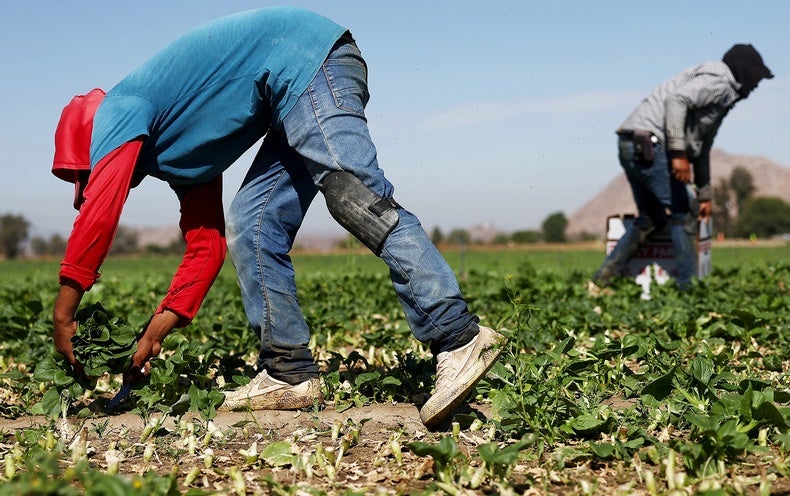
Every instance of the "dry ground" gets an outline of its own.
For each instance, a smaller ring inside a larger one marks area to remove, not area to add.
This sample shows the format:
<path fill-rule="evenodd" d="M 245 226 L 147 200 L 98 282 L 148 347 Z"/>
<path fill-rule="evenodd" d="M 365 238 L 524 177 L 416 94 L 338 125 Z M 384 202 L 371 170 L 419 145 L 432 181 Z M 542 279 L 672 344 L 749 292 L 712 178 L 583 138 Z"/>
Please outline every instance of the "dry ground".
<path fill-rule="evenodd" d="M 97 470 L 107 468 L 104 453 L 113 445 L 125 455 L 120 466 L 120 474 L 134 475 L 151 469 L 164 475 L 177 471 L 180 489 L 184 491 L 191 487 L 224 494 L 232 494 L 229 469 L 236 466 L 244 476 L 248 494 L 272 494 L 272 486 L 265 481 L 267 477 L 296 494 L 314 494 L 316 490 L 331 494 L 411 494 L 423 492 L 434 480 L 432 459 L 411 454 L 405 446 L 412 440 L 433 443 L 450 432 L 430 432 L 420 423 L 417 406 L 403 404 L 389 405 L 375 404 L 338 412 L 331 405 L 319 410 L 298 411 L 220 412 L 213 422 L 224 435 L 208 443 L 215 455 L 211 469 L 205 468 L 202 431 L 198 430 L 197 446 L 191 455 L 186 439 L 172 420 L 166 421 L 153 440 L 156 452 L 149 462 L 144 461 L 145 444 L 138 442 L 146 423 L 139 415 L 128 413 L 84 419 L 69 419 L 71 432 L 87 433 L 91 463 Z M 594 464 L 586 462 L 560 469 L 550 461 L 551 453 L 546 453 L 540 460 L 520 460 L 507 484 L 517 494 L 650 494 L 643 478 L 646 469 L 652 471 L 657 480 L 661 478 L 660 467 L 629 464 Z M 332 436 L 333 424 L 343 425 L 341 436 L 355 426 L 359 428 L 358 442 L 343 455 L 333 478 L 315 463 L 312 474 L 289 466 L 277 467 L 262 460 L 248 465 L 239 450 L 247 450 L 255 440 L 260 451 L 272 442 L 287 441 L 304 453 L 315 453 L 319 444 L 328 452 L 336 452 L 340 441 Z M 761 494 L 759 479 L 770 481 L 768 494 L 790 494 L 790 482 L 783 478 L 765 478 L 765 467 L 755 458 L 744 464 L 738 480 L 746 482 L 727 494 Z M 12 443 L 14 430 L 49 425 L 43 417 L 26 417 L 12 420 L 0 419 L 0 431 L 3 443 Z M 488 441 L 484 432 L 463 430 L 458 437 L 458 443 L 463 453 L 476 454 L 476 446 Z M 399 463 L 392 451 L 390 441 L 399 433 L 404 455 Z M 479 491 L 459 494 L 497 494 L 497 485 L 483 485 Z M 469 409 L 482 417 L 488 414 L 486 405 L 470 405 Z M 188 473 L 198 469 L 199 473 L 190 486 L 184 484 Z M 659 481 L 657 494 L 670 494 Z M 197 418 L 186 416 L 191 423 L 202 424 Z"/>
<path fill-rule="evenodd" d="M 267 474 L 283 486 L 301 485 L 339 495 L 349 489 L 365 493 L 378 492 L 408 494 L 425 488 L 433 478 L 431 459 L 409 454 L 405 444 L 413 440 L 433 441 L 438 435 L 427 431 L 420 421 L 417 407 L 413 405 L 386 405 L 376 404 L 339 412 L 331 406 L 319 410 L 291 411 L 221 412 L 212 421 L 222 435 L 212 439 L 209 445 L 214 451 L 214 464 L 210 470 L 204 467 L 203 420 L 189 414 L 183 418 L 199 426 L 196 437 L 197 447 L 191 455 L 186 437 L 179 433 L 179 426 L 171 419 L 167 419 L 158 433 L 151 438 L 156 448 L 154 456 L 148 462 L 144 461 L 145 444 L 138 441 L 147 423 L 139 415 L 130 413 L 97 416 L 87 419 L 69 418 L 71 438 L 80 432 L 87 433 L 90 460 L 95 469 L 104 470 L 107 465 L 104 454 L 112 445 L 124 454 L 120 467 L 120 474 L 141 474 L 150 469 L 166 475 L 177 469 L 183 490 L 188 489 L 182 483 L 193 467 L 200 467 L 200 474 L 190 486 L 225 494 L 231 492 L 227 469 L 236 466 L 243 472 L 249 494 L 269 494 L 269 489 L 263 479 Z M 304 471 L 274 467 L 262 461 L 249 465 L 238 451 L 247 449 L 256 441 L 259 452 L 272 442 L 289 441 L 304 452 L 313 453 L 320 442 L 328 452 L 337 451 L 340 441 L 332 436 L 333 425 L 341 424 L 340 436 L 357 426 L 359 430 L 359 439 L 343 456 L 333 481 L 316 464 L 311 478 Z M 19 429 L 49 426 L 49 421 L 43 417 L 31 416 L 15 419 L 0 419 L 0 442 L 10 444 L 14 442 L 14 432 Z M 403 449 L 402 463 L 397 463 L 388 442 L 399 433 Z"/>

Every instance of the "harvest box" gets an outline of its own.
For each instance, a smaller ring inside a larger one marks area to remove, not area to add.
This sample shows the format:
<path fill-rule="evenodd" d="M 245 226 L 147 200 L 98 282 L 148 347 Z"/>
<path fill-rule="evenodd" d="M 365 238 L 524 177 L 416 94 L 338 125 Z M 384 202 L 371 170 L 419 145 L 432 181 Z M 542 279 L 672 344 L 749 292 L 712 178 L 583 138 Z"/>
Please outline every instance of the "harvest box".
<path fill-rule="evenodd" d="M 650 234 L 646 243 L 642 245 L 626 266 L 624 275 L 634 277 L 637 283 L 642 285 L 648 296 L 650 280 L 654 280 L 661 285 L 671 277 L 676 277 L 677 269 L 674 256 L 674 249 L 668 227 Z M 712 222 L 710 218 L 706 221 L 699 221 L 695 243 L 695 249 L 697 261 L 697 277 L 702 278 L 709 274 L 712 268 L 711 252 L 712 242 Z M 606 235 L 606 255 L 610 253 L 626 230 L 635 220 L 635 216 L 630 214 L 612 215 L 607 218 Z"/>

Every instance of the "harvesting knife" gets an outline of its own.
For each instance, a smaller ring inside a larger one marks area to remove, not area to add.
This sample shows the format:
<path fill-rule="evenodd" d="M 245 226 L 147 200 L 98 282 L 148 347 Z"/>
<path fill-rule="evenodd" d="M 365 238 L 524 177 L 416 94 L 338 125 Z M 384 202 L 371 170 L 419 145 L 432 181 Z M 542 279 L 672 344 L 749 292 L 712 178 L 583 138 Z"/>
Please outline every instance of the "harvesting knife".
<path fill-rule="evenodd" d="M 132 383 L 124 383 L 121 388 L 115 396 L 107 403 L 106 408 L 109 412 L 113 410 L 128 396 L 131 391 Z"/>
<path fill-rule="evenodd" d="M 143 367 L 139 370 L 139 374 L 137 374 L 137 369 L 133 366 L 124 376 L 124 381 L 122 387 L 114 397 L 107 403 L 106 407 L 107 411 L 112 411 L 122 402 L 126 399 L 130 393 L 132 386 L 145 372 L 145 368 Z"/>

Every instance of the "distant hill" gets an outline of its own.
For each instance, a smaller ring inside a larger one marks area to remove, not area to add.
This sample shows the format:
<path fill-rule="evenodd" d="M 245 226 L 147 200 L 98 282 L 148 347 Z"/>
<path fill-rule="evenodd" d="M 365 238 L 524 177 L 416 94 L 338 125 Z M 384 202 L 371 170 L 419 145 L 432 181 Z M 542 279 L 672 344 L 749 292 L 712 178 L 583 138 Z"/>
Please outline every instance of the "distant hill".
<path fill-rule="evenodd" d="M 585 233 L 603 238 L 605 229 L 606 218 L 610 215 L 626 213 L 636 213 L 631 191 L 623 173 L 618 173 L 611 182 L 568 218 L 567 234 L 571 239 Z M 716 184 L 720 178 L 729 178 L 733 169 L 739 165 L 745 167 L 753 176 L 756 196 L 776 196 L 790 203 L 790 169 L 763 157 L 729 154 L 719 149 L 714 149 L 711 153 L 712 184 Z M 320 251 L 330 251 L 336 243 L 343 240 L 346 235 L 342 233 L 300 233 L 295 244 L 302 249 Z M 141 247 L 151 244 L 161 246 L 167 246 L 181 235 L 178 226 L 152 228 L 138 227 L 139 243 Z M 472 241 L 489 242 L 498 234 L 503 234 L 492 225 L 468 227 Z"/>
<path fill-rule="evenodd" d="M 630 188 L 624 174 L 620 173 L 602 190 L 569 217 L 566 233 L 570 238 L 585 233 L 604 237 L 606 218 L 610 215 L 628 213 L 637 213 Z M 736 166 L 743 166 L 753 175 L 756 196 L 768 196 L 779 197 L 790 203 L 790 169 L 762 157 L 729 154 L 717 148 L 711 151 L 711 166 L 712 184 L 716 184 L 720 178 L 728 179 Z"/>
<path fill-rule="evenodd" d="M 179 226 L 167 226 L 165 227 L 131 227 L 138 233 L 138 246 L 142 248 L 150 245 L 162 247 L 169 245 L 181 237 L 181 232 Z"/>

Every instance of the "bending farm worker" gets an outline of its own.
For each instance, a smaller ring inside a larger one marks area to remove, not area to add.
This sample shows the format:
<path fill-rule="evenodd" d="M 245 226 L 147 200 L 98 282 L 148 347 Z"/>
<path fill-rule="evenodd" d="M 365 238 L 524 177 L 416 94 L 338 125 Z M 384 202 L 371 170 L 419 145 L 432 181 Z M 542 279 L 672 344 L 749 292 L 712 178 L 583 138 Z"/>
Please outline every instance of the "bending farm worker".
<path fill-rule="evenodd" d="M 696 269 L 693 239 L 697 230 L 697 218 L 706 219 L 711 215 L 710 152 L 716 134 L 725 117 L 738 101 L 746 99 L 762 79 L 774 77 L 752 45 L 736 44 L 726 52 L 721 61 L 706 62 L 689 68 L 660 84 L 646 97 L 617 130 L 620 163 L 630 184 L 638 212 L 638 218 L 626 231 L 592 278 L 591 290 L 608 285 L 614 277 L 620 276 L 628 261 L 652 232 L 669 225 L 677 266 L 676 286 L 684 290 L 690 288 Z M 690 197 L 686 186 L 693 180 L 697 191 L 696 198 Z M 698 212 L 693 212 L 694 203 L 698 203 Z"/>
<path fill-rule="evenodd" d="M 368 101 L 367 66 L 349 30 L 316 13 L 292 7 L 274 7 L 244 12 L 212 21 L 178 38 L 104 94 L 99 89 L 77 98 L 64 110 L 56 136 L 55 175 L 76 183 L 75 205 L 79 210 L 60 271 L 61 288 L 54 307 L 54 338 L 57 349 L 78 369 L 69 340 L 76 330 L 74 315 L 84 292 L 90 289 L 107 254 L 128 191 L 148 175 L 168 182 L 181 203 L 181 228 L 188 245 L 169 290 L 141 336 L 131 364 L 129 382 L 160 351 L 162 340 L 173 328 L 185 326 L 193 318 L 222 265 L 226 247 L 236 268 L 247 318 L 260 339 L 256 376 L 245 386 L 227 394 L 223 409 L 296 409 L 323 402 L 318 369 L 308 345 L 310 333 L 297 300 L 293 266 L 288 254 L 310 204 L 321 190 L 331 214 L 388 265 L 393 286 L 415 338 L 429 345 L 437 359 L 436 390 L 419 412 L 428 427 L 443 423 L 493 364 L 501 351 L 502 335 L 482 325 L 469 310 L 454 275 L 414 215 L 394 200 L 394 189 L 379 166 L 364 112 Z M 222 211 L 221 174 L 262 137 L 261 145 L 225 217 Z"/>

